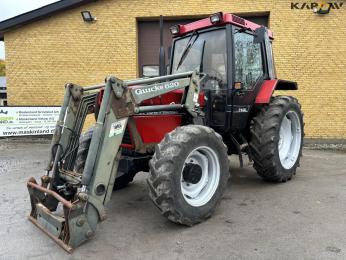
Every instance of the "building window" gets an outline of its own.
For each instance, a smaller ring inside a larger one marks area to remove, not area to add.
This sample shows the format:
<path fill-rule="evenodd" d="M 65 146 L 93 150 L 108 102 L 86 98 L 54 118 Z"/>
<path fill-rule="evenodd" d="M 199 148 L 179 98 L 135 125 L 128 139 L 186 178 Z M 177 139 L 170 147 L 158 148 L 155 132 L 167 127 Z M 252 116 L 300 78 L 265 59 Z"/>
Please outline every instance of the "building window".
<path fill-rule="evenodd" d="M 143 77 L 155 77 L 159 76 L 159 66 L 157 65 L 143 65 L 142 68 L 142 73 Z"/>

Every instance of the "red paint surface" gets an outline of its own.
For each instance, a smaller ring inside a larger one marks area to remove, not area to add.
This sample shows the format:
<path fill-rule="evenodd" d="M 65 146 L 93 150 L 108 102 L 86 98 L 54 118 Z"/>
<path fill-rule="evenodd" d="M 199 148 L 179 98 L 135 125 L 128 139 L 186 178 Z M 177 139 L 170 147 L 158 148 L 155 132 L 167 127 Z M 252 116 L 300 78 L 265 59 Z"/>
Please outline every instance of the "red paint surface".
<path fill-rule="evenodd" d="M 174 103 L 175 104 L 180 104 L 184 90 L 182 89 L 177 89 L 179 90 L 175 90 L 161 96 L 146 100 L 141 103 L 142 106 L 155 105 L 161 105 Z M 205 94 L 201 93 L 199 95 L 199 103 L 201 107 L 204 107 L 205 104 L 204 95 Z"/>
<path fill-rule="evenodd" d="M 261 87 L 261 88 L 256 98 L 255 103 L 258 104 L 266 104 L 270 102 L 270 99 L 274 90 L 275 90 L 278 80 L 265 80 Z"/>
<path fill-rule="evenodd" d="M 214 27 L 222 25 L 229 23 L 232 24 L 245 28 L 249 29 L 254 30 L 262 26 L 242 18 L 238 18 L 238 17 L 234 19 L 235 15 L 225 13 L 224 15 L 223 13 L 223 22 L 216 24 L 216 25 L 211 23 L 209 17 L 204 19 L 199 20 L 185 25 L 180 25 L 180 31 L 179 35 L 182 35 L 191 32 L 195 30 L 198 30 L 210 27 Z M 245 25 L 241 24 L 237 22 L 237 18 L 239 19 L 243 19 L 245 23 Z M 268 30 L 269 37 L 273 39 L 273 34 L 271 30 Z"/>
<path fill-rule="evenodd" d="M 149 115 L 137 115 L 133 116 L 137 130 L 142 139 L 143 143 L 159 143 L 164 137 L 166 133 L 170 132 L 176 128 L 176 127 L 181 126 L 182 120 L 182 115 Z M 170 103 L 180 104 L 184 92 L 183 88 L 178 90 L 175 90 L 161 96 L 146 100 L 141 103 L 142 106 L 155 105 L 172 104 Z M 199 103 L 202 108 L 205 104 L 204 93 L 199 93 Z M 122 143 L 120 147 L 131 149 L 135 149 L 134 144 L 126 144 Z M 98 104 L 101 105 L 104 90 L 101 90 L 98 99 Z M 130 131 L 130 136 L 132 140 L 132 134 Z"/>
<path fill-rule="evenodd" d="M 173 130 L 177 127 L 181 125 L 182 117 L 181 115 L 138 115 L 133 117 L 137 130 L 144 144 L 149 143 L 158 143 L 164 138 L 165 134 Z M 121 147 L 129 149 L 135 149 L 134 143 L 130 144 L 126 144 L 122 143 Z M 130 136 L 132 141 L 132 134 L 129 129 Z"/>
<path fill-rule="evenodd" d="M 165 134 L 173 130 L 177 127 L 181 125 L 182 119 L 181 115 L 143 115 L 139 116 L 134 116 L 133 118 L 136 124 L 137 130 L 141 137 L 144 143 L 159 143 L 163 138 Z"/>
<path fill-rule="evenodd" d="M 98 96 L 97 97 L 97 103 L 100 108 L 101 104 L 104 92 L 104 89 L 101 89 L 99 92 Z"/>
<path fill-rule="evenodd" d="M 122 148 L 134 149 L 134 145 L 132 144 L 124 144 L 124 143 L 120 145 Z"/>
<path fill-rule="evenodd" d="M 181 103 L 182 93 L 183 95 L 183 90 L 175 90 L 165 94 L 151 99 L 145 100 L 140 104 L 144 106 L 149 105 L 158 105 L 169 104 L 173 103 L 177 104 Z"/>

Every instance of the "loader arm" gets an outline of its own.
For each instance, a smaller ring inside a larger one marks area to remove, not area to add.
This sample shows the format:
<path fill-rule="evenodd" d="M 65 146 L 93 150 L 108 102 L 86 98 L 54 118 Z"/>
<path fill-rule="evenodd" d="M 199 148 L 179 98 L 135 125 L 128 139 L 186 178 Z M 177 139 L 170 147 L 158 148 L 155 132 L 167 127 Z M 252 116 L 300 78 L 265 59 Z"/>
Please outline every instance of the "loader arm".
<path fill-rule="evenodd" d="M 27 184 L 30 196 L 31 206 L 30 220 L 67 251 L 70 252 L 93 235 L 98 222 L 103 221 L 106 217 L 104 205 L 110 200 L 116 176 L 121 152 L 120 147 L 126 126 L 130 117 L 136 114 L 149 112 L 185 110 L 192 118 L 203 117 L 203 113 L 199 108 L 198 98 L 200 90 L 200 81 L 205 77 L 197 72 L 188 72 L 154 78 L 123 81 L 113 76 L 108 77 L 105 84 L 86 87 L 70 84 L 66 85 L 64 100 L 54 134 L 52 139 L 50 159 L 46 169 L 47 173 L 41 179 L 41 185 L 37 184 L 35 178 L 30 178 Z M 92 112 L 92 106 L 96 95 L 96 91 L 103 88 L 104 93 L 83 173 L 74 172 L 74 166 L 78 145 L 78 141 L 87 114 Z M 149 106 L 141 106 L 142 101 L 156 97 L 177 89 L 186 89 L 180 104 L 176 104 Z"/>

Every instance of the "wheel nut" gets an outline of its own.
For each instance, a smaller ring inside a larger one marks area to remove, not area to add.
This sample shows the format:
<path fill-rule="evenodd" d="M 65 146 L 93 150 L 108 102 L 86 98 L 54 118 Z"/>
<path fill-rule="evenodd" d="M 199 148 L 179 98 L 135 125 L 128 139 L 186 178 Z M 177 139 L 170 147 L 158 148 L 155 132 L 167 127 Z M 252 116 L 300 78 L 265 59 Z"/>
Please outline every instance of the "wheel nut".
<path fill-rule="evenodd" d="M 76 223 L 78 227 L 79 226 L 83 226 L 85 222 L 85 219 L 83 218 L 79 218 Z"/>
<path fill-rule="evenodd" d="M 88 230 L 86 233 L 86 235 L 89 239 L 93 234 L 93 231 L 92 230 Z"/>

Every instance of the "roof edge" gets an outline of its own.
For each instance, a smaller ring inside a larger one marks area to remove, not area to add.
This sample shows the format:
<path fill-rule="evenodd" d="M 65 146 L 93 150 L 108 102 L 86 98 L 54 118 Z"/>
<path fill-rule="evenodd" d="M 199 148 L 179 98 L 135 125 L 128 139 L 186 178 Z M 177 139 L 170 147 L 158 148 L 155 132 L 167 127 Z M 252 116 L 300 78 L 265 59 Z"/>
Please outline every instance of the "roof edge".
<path fill-rule="evenodd" d="M 99 0 L 61 0 L 39 8 L 19 15 L 5 20 L 0 23 L 0 41 L 4 41 L 4 34 L 5 32 L 18 27 L 35 21 L 40 20 L 46 17 L 62 11 L 74 8 L 91 2 L 95 2 Z"/>

